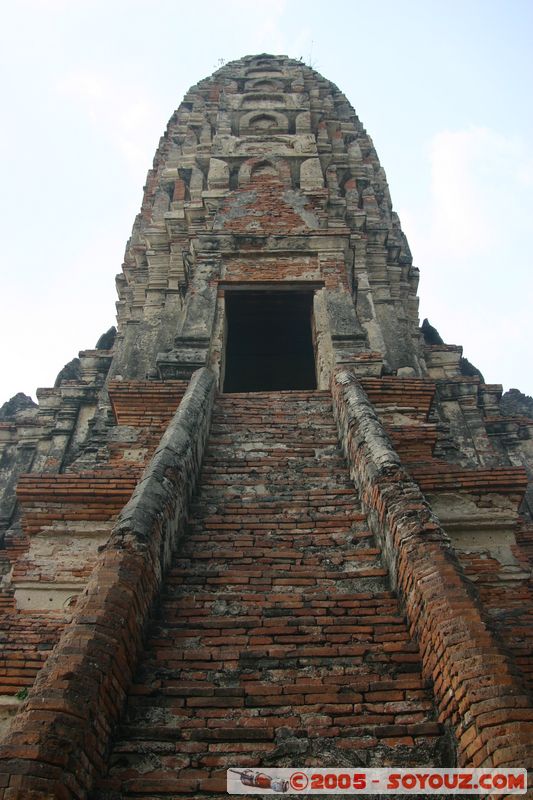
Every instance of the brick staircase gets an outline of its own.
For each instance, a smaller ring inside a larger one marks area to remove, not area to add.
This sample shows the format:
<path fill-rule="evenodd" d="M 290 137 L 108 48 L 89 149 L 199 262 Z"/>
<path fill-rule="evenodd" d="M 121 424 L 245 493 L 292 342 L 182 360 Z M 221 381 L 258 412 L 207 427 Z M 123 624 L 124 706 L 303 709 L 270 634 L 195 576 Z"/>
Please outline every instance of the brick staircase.
<path fill-rule="evenodd" d="M 417 647 L 411 640 L 362 512 L 338 444 L 329 392 L 314 391 L 222 395 L 216 402 L 210 439 L 188 529 L 174 561 L 149 632 L 146 647 L 109 762 L 109 773 L 92 795 L 95 799 L 225 796 L 225 771 L 228 766 L 367 766 L 440 764 L 441 727 L 435 722 L 430 689 L 422 682 Z"/>

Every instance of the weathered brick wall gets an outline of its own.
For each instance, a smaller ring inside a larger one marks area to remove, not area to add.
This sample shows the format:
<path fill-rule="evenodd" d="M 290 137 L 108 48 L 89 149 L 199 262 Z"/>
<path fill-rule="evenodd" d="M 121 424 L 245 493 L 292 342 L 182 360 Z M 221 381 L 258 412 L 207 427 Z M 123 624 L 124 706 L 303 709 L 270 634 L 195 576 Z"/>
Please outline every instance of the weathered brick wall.
<path fill-rule="evenodd" d="M 35 472 L 20 476 L 17 493 L 21 516 L 20 523 L 7 532 L 0 557 L 5 565 L 6 576 L 0 594 L 2 610 L 3 656 L 0 660 L 0 687 L 2 728 L 20 705 L 18 697 L 31 687 L 37 673 L 71 617 L 76 598 L 85 586 L 97 560 L 99 550 L 107 541 L 116 517 L 131 495 L 146 462 L 151 456 L 174 413 L 186 388 L 186 382 L 136 382 L 116 381 L 110 383 L 108 389 L 118 425 L 108 429 L 108 439 L 97 468 L 79 471 L 81 463 L 71 465 L 66 473 Z"/>
<path fill-rule="evenodd" d="M 183 530 L 190 500 L 198 475 L 209 424 L 214 392 L 214 379 L 208 370 L 202 370 L 194 376 L 181 404 L 129 501 L 122 512 L 100 557 L 87 588 L 79 600 L 74 617 L 39 675 L 25 707 L 15 719 L 7 741 L 0 750 L 0 779 L 6 800 L 55 797 L 74 798 L 85 797 L 95 773 L 103 770 L 110 732 L 120 713 L 142 641 L 145 622 L 155 599 L 172 551 Z"/>

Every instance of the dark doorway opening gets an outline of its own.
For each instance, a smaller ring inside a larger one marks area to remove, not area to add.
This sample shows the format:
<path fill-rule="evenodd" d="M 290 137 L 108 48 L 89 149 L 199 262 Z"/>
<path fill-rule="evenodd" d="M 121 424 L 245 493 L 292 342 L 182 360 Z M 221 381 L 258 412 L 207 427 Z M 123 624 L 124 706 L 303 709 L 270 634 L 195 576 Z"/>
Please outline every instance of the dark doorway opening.
<path fill-rule="evenodd" d="M 244 392 L 312 389 L 316 388 L 316 375 L 311 322 L 313 293 L 308 291 L 226 291 L 225 300 L 227 327 L 224 392 Z"/>

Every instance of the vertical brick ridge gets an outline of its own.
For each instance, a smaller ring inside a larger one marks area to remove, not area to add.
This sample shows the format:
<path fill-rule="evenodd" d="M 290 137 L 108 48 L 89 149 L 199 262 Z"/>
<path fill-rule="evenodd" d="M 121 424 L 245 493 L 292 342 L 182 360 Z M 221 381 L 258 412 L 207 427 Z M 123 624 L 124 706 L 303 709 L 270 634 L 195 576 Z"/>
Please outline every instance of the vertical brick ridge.
<path fill-rule="evenodd" d="M 108 773 L 93 796 L 94 800 L 172 797 L 221 797 L 225 789 L 225 769 L 230 766 L 362 766 L 442 764 L 441 727 L 436 720 L 431 690 L 421 678 L 420 659 L 387 578 L 340 449 L 329 391 L 287 391 L 221 395 L 216 400 L 202 471 L 187 530 L 162 589 L 161 598 L 110 757 Z"/>
<path fill-rule="evenodd" d="M 380 541 L 392 577 L 403 600 L 413 634 L 419 642 L 425 676 L 432 679 L 441 720 L 453 724 L 457 741 L 459 763 L 464 766 L 523 766 L 533 763 L 533 710 L 530 699 L 517 679 L 514 664 L 488 628 L 472 587 L 467 584 L 447 537 L 417 485 L 405 470 L 363 389 L 352 372 L 337 371 L 332 382 L 335 417 L 352 476 L 358 486 L 373 529 Z"/>
<path fill-rule="evenodd" d="M 152 459 L 119 517 L 69 625 L 38 676 L 25 707 L 14 721 L 8 742 L 0 748 L 0 777 L 8 800 L 86 797 L 96 774 L 103 770 L 111 730 L 119 716 L 141 646 L 144 626 L 177 540 L 182 532 L 199 470 L 209 425 L 215 388 L 214 375 L 203 368 L 194 374 L 180 406 L 169 425 Z"/>

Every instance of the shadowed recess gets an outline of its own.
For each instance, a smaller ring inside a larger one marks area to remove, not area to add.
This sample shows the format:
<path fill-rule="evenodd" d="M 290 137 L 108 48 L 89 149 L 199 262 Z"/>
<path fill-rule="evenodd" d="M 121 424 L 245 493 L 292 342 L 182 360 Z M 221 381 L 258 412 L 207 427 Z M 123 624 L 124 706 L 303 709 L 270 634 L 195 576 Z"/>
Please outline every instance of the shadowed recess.
<path fill-rule="evenodd" d="M 315 364 L 311 330 L 312 292 L 291 292 L 243 291 L 226 294 L 226 307 L 228 330 L 226 352 L 226 369 L 224 385 L 224 392 L 242 392 L 311 389 L 316 388 Z"/>

